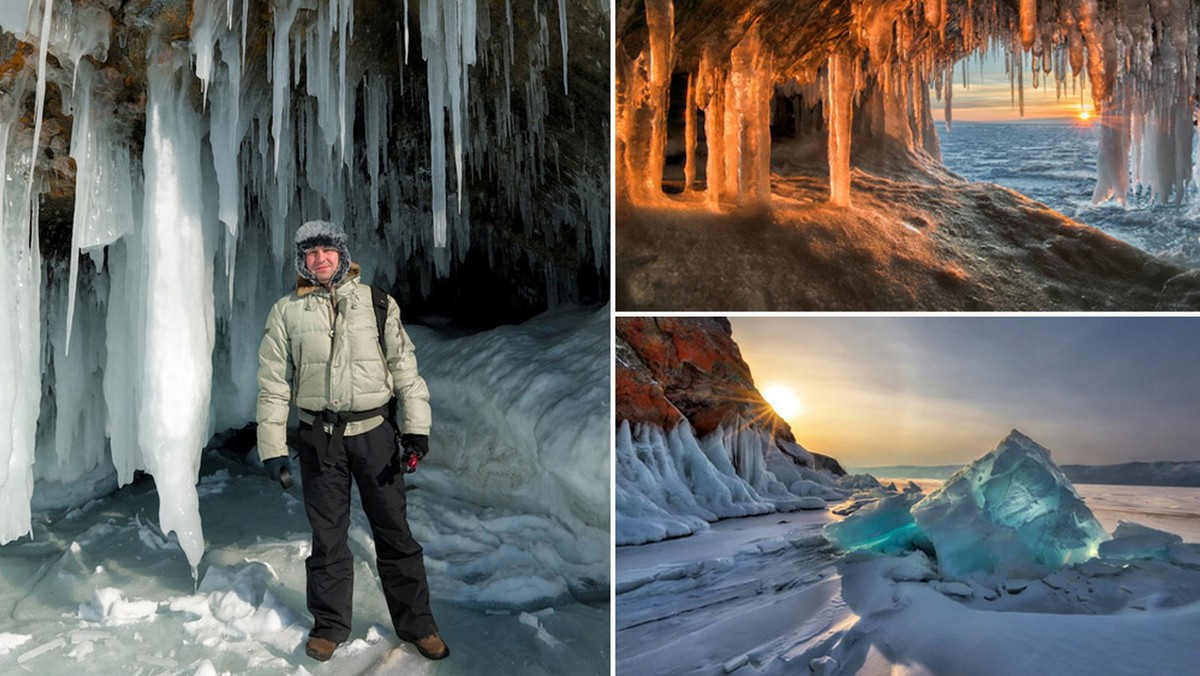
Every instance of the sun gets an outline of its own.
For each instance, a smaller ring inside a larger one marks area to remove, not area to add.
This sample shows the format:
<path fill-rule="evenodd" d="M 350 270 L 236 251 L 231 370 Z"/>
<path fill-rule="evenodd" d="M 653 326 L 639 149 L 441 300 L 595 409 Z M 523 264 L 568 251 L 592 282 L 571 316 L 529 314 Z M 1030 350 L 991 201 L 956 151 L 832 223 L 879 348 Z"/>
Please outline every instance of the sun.
<path fill-rule="evenodd" d="M 1078 113 L 1078 117 L 1080 120 L 1085 122 L 1090 120 L 1092 114 L 1086 110 L 1082 110 Z"/>
<path fill-rule="evenodd" d="M 768 385 L 760 391 L 762 395 L 775 411 L 778 416 L 786 420 L 803 413 L 803 406 L 793 389 L 785 385 L 774 383 Z"/>

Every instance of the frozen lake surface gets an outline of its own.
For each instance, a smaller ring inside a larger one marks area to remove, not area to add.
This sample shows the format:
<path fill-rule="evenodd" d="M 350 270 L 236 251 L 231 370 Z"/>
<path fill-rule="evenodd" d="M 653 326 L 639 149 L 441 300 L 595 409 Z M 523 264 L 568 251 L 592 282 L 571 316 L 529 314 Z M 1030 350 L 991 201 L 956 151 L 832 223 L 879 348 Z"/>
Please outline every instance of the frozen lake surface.
<path fill-rule="evenodd" d="M 632 674 L 889 674 L 1017 674 L 1021 673 L 1108 674 L 1182 673 L 1200 658 L 1200 649 L 1191 638 L 1200 620 L 1200 570 L 1154 561 L 1132 563 L 1123 568 L 1082 564 L 1033 581 L 980 578 L 961 588 L 939 581 L 919 552 L 904 557 L 842 556 L 820 537 L 821 526 L 837 517 L 828 512 L 794 512 L 720 521 L 708 530 L 681 539 L 617 549 L 617 672 Z M 1086 485 L 1076 487 L 1109 532 L 1121 518 L 1181 534 L 1187 542 L 1200 542 L 1200 489 Z M 966 587 L 971 597 L 954 596 Z"/>
<path fill-rule="evenodd" d="M 1151 206 L 1145 195 L 1132 195 L 1126 208 L 1114 202 L 1092 206 L 1091 199 L 1096 183 L 1096 163 L 1099 131 L 1098 124 L 1084 126 L 1067 123 L 983 123 L 955 122 L 949 132 L 940 121 L 937 125 L 944 165 L 969 180 L 995 183 L 1012 189 L 1041 202 L 1074 219 L 1097 228 L 1130 244 L 1181 265 L 1200 268 L 1200 196 L 1193 183 L 1189 190 L 1189 201 L 1182 206 Z"/>

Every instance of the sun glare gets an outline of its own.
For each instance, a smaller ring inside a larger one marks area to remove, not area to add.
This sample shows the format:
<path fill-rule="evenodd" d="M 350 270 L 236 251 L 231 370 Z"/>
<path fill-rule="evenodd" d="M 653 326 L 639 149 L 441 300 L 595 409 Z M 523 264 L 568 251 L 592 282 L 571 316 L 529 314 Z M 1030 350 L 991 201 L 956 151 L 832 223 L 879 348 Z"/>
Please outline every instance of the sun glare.
<path fill-rule="evenodd" d="M 1091 114 L 1086 110 L 1081 110 L 1078 114 L 1079 119 L 1086 122 L 1091 119 Z"/>
<path fill-rule="evenodd" d="M 784 419 L 789 419 L 803 412 L 803 407 L 798 397 L 790 387 L 777 383 L 766 386 L 761 392 L 764 398 L 772 407 L 778 416 Z"/>

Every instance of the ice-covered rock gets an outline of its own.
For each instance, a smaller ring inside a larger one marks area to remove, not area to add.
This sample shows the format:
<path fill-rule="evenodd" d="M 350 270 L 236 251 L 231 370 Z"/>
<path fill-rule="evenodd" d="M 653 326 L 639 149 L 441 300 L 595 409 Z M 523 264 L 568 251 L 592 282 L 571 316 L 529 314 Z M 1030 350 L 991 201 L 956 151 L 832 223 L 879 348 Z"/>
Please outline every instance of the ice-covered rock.
<path fill-rule="evenodd" d="M 1060 469 L 1052 461 L 1048 450 L 1014 429 L 994 450 L 960 470 L 942 486 L 912 508 L 912 517 L 935 548 L 941 573 L 955 576 L 977 571 L 1020 577 L 1039 577 L 1052 569 L 1093 558 L 1106 533 Z"/>

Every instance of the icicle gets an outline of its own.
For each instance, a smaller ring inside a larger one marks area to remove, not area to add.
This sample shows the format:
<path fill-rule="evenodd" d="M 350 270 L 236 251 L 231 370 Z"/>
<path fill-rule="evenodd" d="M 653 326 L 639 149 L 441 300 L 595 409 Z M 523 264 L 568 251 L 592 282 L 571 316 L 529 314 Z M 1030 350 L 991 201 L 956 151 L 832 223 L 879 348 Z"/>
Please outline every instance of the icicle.
<path fill-rule="evenodd" d="M 1019 109 L 1019 113 L 1020 117 L 1024 117 L 1024 83 L 1023 79 L 1024 67 L 1024 56 L 1019 52 L 1015 54 L 1015 65 L 1017 80 L 1017 89 Z"/>
<path fill-rule="evenodd" d="M 952 113 L 953 69 L 953 64 L 949 64 L 947 68 L 945 80 L 944 120 L 948 131 L 952 128 Z"/>
<path fill-rule="evenodd" d="M 559 26 L 562 56 L 562 67 L 563 89 L 564 96 L 568 93 L 568 29 L 566 0 L 558 0 L 559 22 Z"/>
<path fill-rule="evenodd" d="M 38 244 L 37 215 L 29 210 L 29 198 L 19 203 L 11 203 L 7 188 L 20 188 L 23 173 L 8 165 L 11 122 L 0 119 L 0 176 L 11 176 L 9 181 L 0 181 L 0 257 L 9 289 L 0 296 L 0 306 L 5 320 L 0 331 L 0 545 L 10 542 L 30 532 L 31 524 L 30 502 L 34 484 L 32 467 L 34 462 L 37 424 L 41 394 L 41 261 Z"/>
<path fill-rule="evenodd" d="M 36 169 L 45 100 L 47 56 L 48 52 L 53 6 L 53 0 L 45 0 L 39 37 L 35 114 L 35 122 L 31 153 L 31 157 L 24 201 L 26 211 L 32 211 L 32 191 Z M 38 0 L 31 0 L 35 4 Z"/>
<path fill-rule="evenodd" d="M 833 206 L 846 207 L 851 206 L 850 189 L 851 176 L 850 163 L 850 150 L 854 87 L 852 62 L 848 56 L 838 53 L 830 54 L 828 65 L 828 93 L 827 97 L 828 117 L 828 151 L 830 182 L 831 189 L 830 202 Z"/>
<path fill-rule="evenodd" d="M 144 153 L 145 197 L 143 208 L 145 267 L 140 294 L 145 303 L 146 336 L 139 391 L 139 444 L 159 488 L 161 529 L 166 533 L 174 531 L 195 573 L 204 545 L 195 486 L 201 451 L 207 438 L 211 388 L 214 329 L 211 258 L 215 242 L 203 223 L 199 191 L 194 188 L 202 182 L 200 159 L 201 127 L 179 76 L 187 61 L 178 54 L 169 59 L 155 59 L 148 72 L 145 149 Z"/>
<path fill-rule="evenodd" d="M 1032 48 L 1036 37 L 1037 11 L 1037 0 L 1020 0 L 1019 9 L 1020 33 L 1021 44 L 1025 50 Z"/>
<path fill-rule="evenodd" d="M 1116 199 L 1121 205 L 1125 204 L 1129 186 L 1129 154 L 1131 138 L 1128 103 L 1126 88 L 1122 87 L 1115 92 L 1113 101 L 1101 109 L 1100 124 L 1099 156 L 1097 164 L 1097 182 L 1093 195 L 1093 203 L 1097 203 L 1110 199 Z"/>
<path fill-rule="evenodd" d="M 466 109 L 468 98 L 467 68 L 475 63 L 475 0 L 450 0 L 440 3 L 433 0 L 421 0 L 421 15 L 422 53 L 429 66 L 427 78 L 431 127 L 431 176 L 433 184 L 434 247 L 445 247 L 447 239 L 445 152 L 446 138 L 444 117 L 447 110 L 450 114 L 457 183 L 458 205 L 461 214 L 465 186 L 463 182 L 463 149 L 466 143 Z"/>

